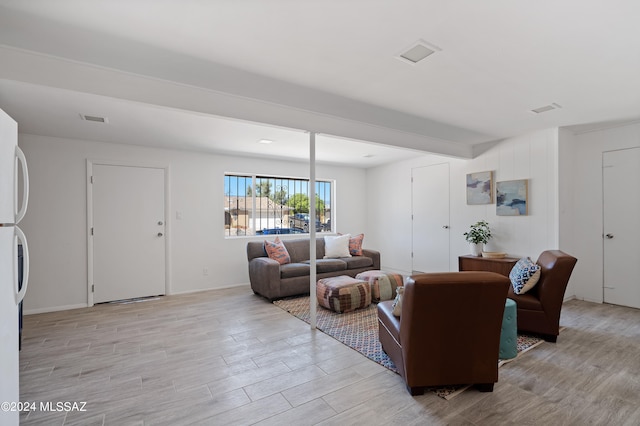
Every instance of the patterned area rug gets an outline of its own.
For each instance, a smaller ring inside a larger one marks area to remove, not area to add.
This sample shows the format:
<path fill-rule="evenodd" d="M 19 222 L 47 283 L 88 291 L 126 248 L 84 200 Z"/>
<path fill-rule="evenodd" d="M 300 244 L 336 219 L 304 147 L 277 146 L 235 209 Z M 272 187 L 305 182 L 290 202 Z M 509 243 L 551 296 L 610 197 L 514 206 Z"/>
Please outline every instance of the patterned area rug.
<path fill-rule="evenodd" d="M 377 308 L 375 304 L 371 304 L 369 307 L 346 313 L 338 314 L 318 305 L 317 312 L 317 328 L 326 334 L 361 353 L 370 359 L 397 373 L 396 367 L 387 354 L 383 351 L 378 337 Z M 272 302 L 277 306 L 309 324 L 310 320 L 309 296 L 279 300 Z M 516 359 L 523 353 L 543 343 L 545 341 L 535 337 L 523 335 L 518 335 L 517 347 L 518 351 L 518 357 L 508 360 L 499 360 L 498 367 Z M 471 385 L 433 389 L 431 390 L 444 399 L 450 399 L 467 389 Z"/>

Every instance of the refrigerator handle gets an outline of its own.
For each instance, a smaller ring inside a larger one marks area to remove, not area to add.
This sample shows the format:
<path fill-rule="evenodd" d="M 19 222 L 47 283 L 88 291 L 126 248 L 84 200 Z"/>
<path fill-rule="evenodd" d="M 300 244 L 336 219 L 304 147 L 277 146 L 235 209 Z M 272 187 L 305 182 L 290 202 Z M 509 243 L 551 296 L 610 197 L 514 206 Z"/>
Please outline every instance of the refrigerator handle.
<path fill-rule="evenodd" d="M 23 274 L 22 285 L 20 289 L 18 289 L 18 274 L 16 270 L 15 276 L 15 280 L 14 284 L 16 297 L 16 304 L 18 304 L 24 299 L 27 289 L 28 282 L 29 276 L 29 254 L 26 236 L 22 230 L 18 226 L 14 226 L 14 248 L 17 248 L 17 241 L 18 239 L 22 241 L 23 251 Z M 14 257 L 17 263 L 17 252 Z"/>
<path fill-rule="evenodd" d="M 26 213 L 28 203 L 29 193 L 29 179 L 26 158 L 22 150 L 16 145 L 16 149 L 15 151 L 16 157 L 16 161 L 20 162 L 22 166 L 23 186 L 23 196 L 22 205 L 19 211 L 16 213 L 15 224 L 17 224 L 22 220 Z M 17 162 L 16 164 L 16 173 L 17 171 Z M 16 177 L 16 186 L 17 184 L 17 175 Z M 16 198 L 17 196 L 17 187 L 16 189 Z"/>

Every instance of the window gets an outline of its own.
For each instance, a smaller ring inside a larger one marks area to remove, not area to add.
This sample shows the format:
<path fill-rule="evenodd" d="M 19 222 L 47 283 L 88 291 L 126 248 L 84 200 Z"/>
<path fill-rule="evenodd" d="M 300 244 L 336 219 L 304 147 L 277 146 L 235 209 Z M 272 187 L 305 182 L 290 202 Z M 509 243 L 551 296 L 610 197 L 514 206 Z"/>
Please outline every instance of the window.
<path fill-rule="evenodd" d="M 266 176 L 258 176 L 234 174 L 225 174 L 224 189 L 225 193 L 224 202 L 224 228 L 225 236 L 235 236 L 273 234 L 308 233 L 310 228 L 309 212 L 310 200 L 308 179 Z M 332 181 L 317 180 L 315 185 L 316 219 L 315 227 L 317 232 L 331 232 Z"/>

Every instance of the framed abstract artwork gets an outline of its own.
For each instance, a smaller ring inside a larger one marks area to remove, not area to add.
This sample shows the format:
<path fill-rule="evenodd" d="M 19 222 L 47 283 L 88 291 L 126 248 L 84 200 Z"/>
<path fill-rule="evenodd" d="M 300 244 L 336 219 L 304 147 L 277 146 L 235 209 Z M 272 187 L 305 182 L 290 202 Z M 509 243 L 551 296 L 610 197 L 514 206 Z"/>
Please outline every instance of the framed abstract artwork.
<path fill-rule="evenodd" d="M 493 204 L 493 171 L 487 171 L 485 172 L 472 173 L 466 175 L 466 188 L 467 204 L 470 205 Z"/>
<path fill-rule="evenodd" d="M 511 216 L 528 215 L 528 180 L 513 180 L 509 181 L 497 182 L 496 187 L 496 214 L 500 216 Z"/>

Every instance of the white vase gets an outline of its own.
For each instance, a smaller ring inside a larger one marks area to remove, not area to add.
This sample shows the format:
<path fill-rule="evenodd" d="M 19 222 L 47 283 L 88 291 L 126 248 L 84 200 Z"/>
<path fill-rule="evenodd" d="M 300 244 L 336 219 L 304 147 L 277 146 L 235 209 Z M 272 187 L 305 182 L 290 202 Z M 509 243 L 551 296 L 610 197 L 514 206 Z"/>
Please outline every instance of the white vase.
<path fill-rule="evenodd" d="M 481 256 L 482 252 L 482 247 L 483 247 L 482 243 L 469 243 L 471 254 L 471 255 L 476 256 Z"/>

